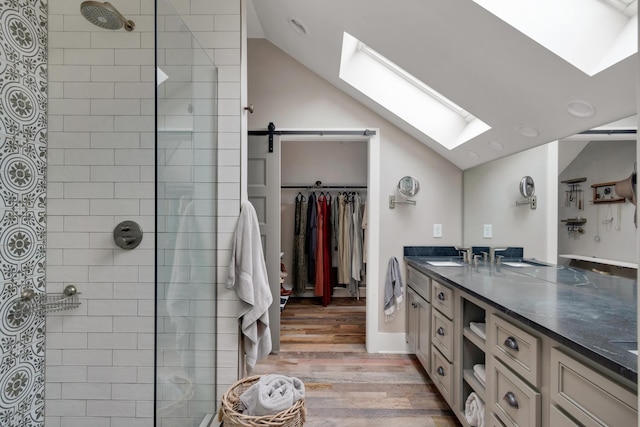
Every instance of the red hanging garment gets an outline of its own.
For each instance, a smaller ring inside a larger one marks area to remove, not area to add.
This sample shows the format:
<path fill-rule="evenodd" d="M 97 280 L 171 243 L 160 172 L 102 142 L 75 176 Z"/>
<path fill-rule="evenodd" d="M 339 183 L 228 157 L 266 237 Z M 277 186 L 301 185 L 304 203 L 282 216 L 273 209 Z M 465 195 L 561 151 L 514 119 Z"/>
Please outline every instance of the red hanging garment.
<path fill-rule="evenodd" d="M 331 241 L 332 220 L 331 215 L 331 204 L 332 200 L 329 194 L 323 207 L 324 226 L 323 230 L 324 236 L 324 243 L 323 266 L 324 273 L 323 275 L 324 287 L 322 301 L 324 306 L 328 306 L 331 301 L 332 292 L 331 277 L 332 252 Z"/>

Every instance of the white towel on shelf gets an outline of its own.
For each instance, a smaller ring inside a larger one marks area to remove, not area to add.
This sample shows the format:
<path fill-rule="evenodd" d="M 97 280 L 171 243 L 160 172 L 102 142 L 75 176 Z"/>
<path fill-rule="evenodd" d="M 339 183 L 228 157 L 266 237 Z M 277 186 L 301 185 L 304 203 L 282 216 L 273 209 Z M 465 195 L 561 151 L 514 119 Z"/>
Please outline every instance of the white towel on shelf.
<path fill-rule="evenodd" d="M 465 403 L 465 418 L 469 425 L 473 427 L 484 427 L 485 409 L 485 405 L 483 401 L 479 398 L 475 392 L 471 392 L 468 397 Z"/>
<path fill-rule="evenodd" d="M 483 364 L 477 364 L 473 366 L 473 369 L 474 375 L 483 386 L 486 386 L 486 374 L 485 365 Z"/>
<path fill-rule="evenodd" d="M 481 338 L 486 340 L 486 324 L 484 323 L 474 322 L 470 322 L 469 326 L 472 331 Z"/>
<path fill-rule="evenodd" d="M 300 399 L 304 398 L 305 392 L 304 383 L 299 379 L 295 377 L 289 377 L 281 375 L 264 375 L 240 395 L 240 400 L 245 408 L 242 412 L 247 415 L 254 416 L 275 415 L 291 407 Z"/>
<path fill-rule="evenodd" d="M 251 372 L 257 361 L 265 357 L 271 352 L 272 346 L 269 322 L 268 310 L 273 301 L 268 279 L 267 271 L 262 248 L 262 244 L 256 211 L 250 202 L 245 201 L 242 205 L 236 228 L 231 262 L 229 268 L 229 277 L 227 283 L 227 288 L 235 290 L 241 304 L 240 311 L 238 316 L 241 320 L 241 324 L 247 371 Z"/>

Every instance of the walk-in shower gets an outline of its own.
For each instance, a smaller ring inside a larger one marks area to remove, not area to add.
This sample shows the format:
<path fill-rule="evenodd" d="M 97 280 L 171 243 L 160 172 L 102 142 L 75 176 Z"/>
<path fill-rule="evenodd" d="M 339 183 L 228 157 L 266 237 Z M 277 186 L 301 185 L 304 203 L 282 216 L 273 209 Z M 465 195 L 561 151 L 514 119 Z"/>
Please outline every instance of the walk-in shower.
<path fill-rule="evenodd" d="M 83 1 L 80 8 L 81 13 L 88 21 L 102 28 L 112 30 L 117 30 L 123 27 L 130 32 L 135 28 L 135 23 L 132 21 L 124 17 L 113 5 L 108 2 Z"/>
<path fill-rule="evenodd" d="M 217 45 L 203 50 L 168 0 L 112 0 L 113 4 L 77 0 L 3 1 L 0 10 L 0 427 L 32 427 L 57 426 L 198 427 L 215 412 L 218 389 L 217 297 L 218 225 L 219 204 L 217 70 L 212 61 L 215 52 L 223 61 L 239 63 L 239 13 L 228 0 L 198 2 L 212 7 L 198 12 L 220 28 L 207 27 L 197 34 L 206 42 L 217 37 L 228 41 L 216 52 Z M 74 304 L 64 311 L 24 310 L 25 300 L 46 301 L 45 295 L 69 293 L 71 284 L 76 290 Z M 133 220 L 144 230 L 144 240 L 134 249 L 117 247 L 113 237 L 114 226 Z M 239 137 L 239 130 L 226 133 L 224 143 L 228 149 Z M 239 102 L 239 89 L 230 88 L 223 95 L 232 102 Z M 226 214 L 230 217 L 239 204 L 234 199 L 227 203 Z M 168 79 L 156 80 L 159 66 Z M 240 192 L 225 190 L 225 198 Z M 230 370 L 228 383 L 237 373 Z M 236 360 L 235 353 L 225 359 Z"/>

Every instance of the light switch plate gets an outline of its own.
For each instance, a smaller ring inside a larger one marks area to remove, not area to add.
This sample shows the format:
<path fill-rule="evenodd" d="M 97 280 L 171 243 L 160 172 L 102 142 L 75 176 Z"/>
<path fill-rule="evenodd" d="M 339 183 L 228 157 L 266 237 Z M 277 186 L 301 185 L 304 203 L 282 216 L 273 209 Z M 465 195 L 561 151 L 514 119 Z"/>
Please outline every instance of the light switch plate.
<path fill-rule="evenodd" d="M 483 227 L 483 237 L 486 238 L 492 238 L 492 224 L 484 224 Z"/>
<path fill-rule="evenodd" d="M 436 238 L 441 238 L 443 230 L 442 229 L 442 224 L 433 224 L 433 237 Z"/>

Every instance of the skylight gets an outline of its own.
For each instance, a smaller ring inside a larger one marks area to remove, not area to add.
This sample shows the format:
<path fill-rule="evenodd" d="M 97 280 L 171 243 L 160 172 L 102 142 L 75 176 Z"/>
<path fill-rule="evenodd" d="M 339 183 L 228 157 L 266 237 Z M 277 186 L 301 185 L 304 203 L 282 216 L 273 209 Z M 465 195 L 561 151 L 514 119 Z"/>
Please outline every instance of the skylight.
<path fill-rule="evenodd" d="M 637 52 L 637 0 L 522 0 L 518 1 L 508 0 L 473 0 L 479 5 L 527 36 L 573 65 L 588 75 L 593 76 Z"/>
<path fill-rule="evenodd" d="M 430 87 L 359 40 L 345 32 L 343 38 L 341 61 L 339 77 L 401 119 L 450 150 L 490 129 L 488 125 L 476 118 L 470 113 Z"/>

